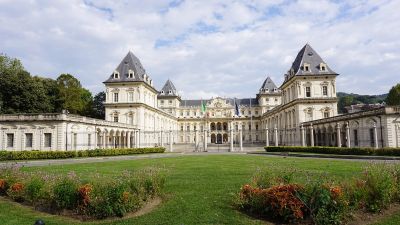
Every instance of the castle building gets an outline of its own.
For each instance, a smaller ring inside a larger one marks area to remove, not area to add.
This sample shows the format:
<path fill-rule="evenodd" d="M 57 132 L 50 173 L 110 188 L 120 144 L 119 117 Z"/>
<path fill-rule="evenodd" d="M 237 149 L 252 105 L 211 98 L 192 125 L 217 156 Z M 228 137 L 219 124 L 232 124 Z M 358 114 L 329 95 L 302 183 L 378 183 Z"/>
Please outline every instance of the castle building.
<path fill-rule="evenodd" d="M 300 146 L 381 147 L 400 147 L 400 107 L 389 107 L 340 115 L 337 111 L 336 80 L 337 74 L 310 45 L 306 44 L 299 52 L 291 66 L 284 76 L 284 81 L 279 87 L 267 76 L 255 97 L 243 98 L 227 98 L 217 97 L 209 99 L 183 99 L 172 81 L 168 79 L 160 91 L 156 89 L 151 78 L 146 72 L 139 59 L 130 51 L 104 82 L 106 95 L 105 106 L 105 121 L 71 115 L 58 114 L 52 115 L 0 115 L 0 148 L 7 150 L 39 149 L 62 150 L 74 150 L 102 148 L 165 146 L 171 151 L 211 151 L 215 150 L 242 151 L 254 146 L 276 145 Z"/>

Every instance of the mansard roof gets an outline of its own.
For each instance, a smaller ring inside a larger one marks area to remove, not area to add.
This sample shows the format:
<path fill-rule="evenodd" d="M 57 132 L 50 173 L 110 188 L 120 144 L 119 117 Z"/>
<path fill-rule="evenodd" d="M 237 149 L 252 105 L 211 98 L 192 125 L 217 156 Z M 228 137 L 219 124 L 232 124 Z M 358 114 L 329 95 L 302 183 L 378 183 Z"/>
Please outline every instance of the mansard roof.
<path fill-rule="evenodd" d="M 233 108 L 235 103 L 235 102 L 240 106 L 258 106 L 258 100 L 255 98 L 246 98 L 242 99 L 234 98 L 223 98 L 226 100 L 227 104 L 230 104 Z M 207 103 L 213 99 L 206 99 L 204 100 L 182 100 L 181 103 L 181 107 L 200 107 L 202 103 L 202 101 L 206 103 Z"/>
<path fill-rule="evenodd" d="M 145 76 L 146 73 L 139 59 L 130 51 L 128 53 L 123 59 L 115 70 L 110 76 L 104 83 L 115 82 L 120 82 L 139 81 L 146 81 Z M 131 79 L 129 76 L 129 72 L 130 70 L 134 72 L 134 75 Z M 116 72 L 120 73 L 119 74 L 119 78 L 114 78 L 114 73 Z"/>
<path fill-rule="evenodd" d="M 173 83 L 168 79 L 161 90 L 158 95 L 161 96 L 178 96 L 177 90 L 176 89 Z"/>
<path fill-rule="evenodd" d="M 273 93 L 275 89 L 276 91 L 278 88 L 269 76 L 268 76 L 262 85 L 260 89 L 260 92 L 265 93 Z"/>
<path fill-rule="evenodd" d="M 323 60 L 315 50 L 308 44 L 306 44 L 299 52 L 296 57 L 289 71 L 289 76 L 296 75 L 337 75 L 337 73 L 332 70 Z M 308 64 L 309 66 L 309 71 L 305 71 L 304 68 L 304 64 Z M 325 70 L 321 70 L 320 65 L 321 67 L 321 63 L 326 65 L 325 66 Z"/>

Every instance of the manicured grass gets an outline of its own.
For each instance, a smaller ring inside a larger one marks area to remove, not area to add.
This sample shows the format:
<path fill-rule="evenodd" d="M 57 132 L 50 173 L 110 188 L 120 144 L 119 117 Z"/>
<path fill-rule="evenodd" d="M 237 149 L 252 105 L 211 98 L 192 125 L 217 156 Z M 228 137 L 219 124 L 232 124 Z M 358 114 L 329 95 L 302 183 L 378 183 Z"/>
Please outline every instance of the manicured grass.
<path fill-rule="evenodd" d="M 39 170 L 54 173 L 66 173 L 72 170 L 83 176 L 88 172 L 97 172 L 110 175 L 117 174 L 127 169 L 137 169 L 152 166 L 166 168 L 167 178 L 165 190 L 167 199 L 155 210 L 145 215 L 135 218 L 101 222 L 87 222 L 83 224 L 264 224 L 264 222 L 247 216 L 234 209 L 232 205 L 233 198 L 243 184 L 250 181 L 252 175 L 260 168 L 270 168 L 278 170 L 290 167 L 299 169 L 301 173 L 318 173 L 347 179 L 360 173 L 365 163 L 353 161 L 345 161 L 322 159 L 283 158 L 252 155 L 235 155 L 204 155 L 169 158 L 146 159 L 127 161 L 118 161 L 99 163 L 75 164 L 60 166 L 53 166 L 30 168 L 24 168 L 28 170 Z M 78 221 L 51 215 L 43 215 L 14 203 L 0 200 L 0 224 L 33 224 L 34 219 L 43 218 L 47 224 L 78 224 Z M 394 224 L 400 220 L 400 215 L 388 219 L 388 223 Z"/>

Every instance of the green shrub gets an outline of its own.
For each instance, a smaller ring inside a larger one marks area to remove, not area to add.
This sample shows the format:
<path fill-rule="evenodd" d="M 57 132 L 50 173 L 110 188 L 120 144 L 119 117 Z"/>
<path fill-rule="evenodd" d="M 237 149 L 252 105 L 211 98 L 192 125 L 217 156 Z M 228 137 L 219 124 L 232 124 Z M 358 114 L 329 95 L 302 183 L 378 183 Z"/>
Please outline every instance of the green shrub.
<path fill-rule="evenodd" d="M 88 157 L 110 156 L 125 155 L 139 154 L 154 153 L 161 153 L 165 152 L 165 147 L 152 147 L 150 148 L 135 148 L 113 149 L 97 149 L 93 150 L 71 151 L 39 151 L 35 150 L 31 151 L 0 151 L 0 161 L 11 160 L 22 160 L 45 159 L 63 159 L 67 158 Z"/>
<path fill-rule="evenodd" d="M 370 164 L 359 177 L 343 181 L 339 184 L 334 178 L 322 176 L 310 176 L 305 173 L 301 179 L 301 173 L 295 173 L 289 168 L 285 169 L 281 172 L 270 170 L 261 170 L 257 171 L 250 184 L 244 184 L 237 196 L 236 203 L 239 209 L 255 214 L 261 217 L 276 218 L 283 222 L 294 221 L 303 219 L 312 220 L 314 224 L 341 224 L 345 223 L 348 216 L 353 210 L 366 210 L 374 213 L 379 212 L 388 207 L 390 204 L 400 200 L 400 166 L 396 164 Z M 296 198 L 300 199 L 301 204 L 296 202 Z"/>
<path fill-rule="evenodd" d="M 270 152 L 292 152 L 309 153 L 326 154 L 349 155 L 364 155 L 387 156 L 400 156 L 400 148 L 382 148 L 378 149 L 362 147 L 353 147 L 349 148 L 343 147 L 337 147 L 317 146 L 309 147 L 311 146 L 306 147 L 300 146 L 267 146 L 269 147 L 264 147 L 265 151 Z"/>
<path fill-rule="evenodd" d="M 56 183 L 53 189 L 53 200 L 56 206 L 60 209 L 74 209 L 77 207 L 79 198 L 77 190 L 78 190 L 78 182 L 69 178 L 65 177 Z"/>
<path fill-rule="evenodd" d="M 161 172 L 161 170 L 152 168 L 133 172 L 127 171 L 120 175 L 111 177 L 104 175 L 88 176 L 87 180 L 83 181 L 73 172 L 67 174 L 58 176 L 42 172 L 34 172 L 30 173 L 21 171 L 17 168 L 0 168 L 0 185 L 4 190 L 4 195 L 18 202 L 25 202 L 33 206 L 49 212 L 57 213 L 65 209 L 71 210 L 82 215 L 98 218 L 103 218 L 115 216 L 123 217 L 126 213 L 138 210 L 144 202 L 153 197 L 161 195 L 165 180 L 165 176 Z"/>
<path fill-rule="evenodd" d="M 44 186 L 44 180 L 38 177 L 34 176 L 33 176 L 30 181 L 26 184 L 25 192 L 26 198 L 30 203 L 34 205 L 39 204 L 39 202 L 37 202 L 41 199 L 42 191 L 42 190 Z"/>
<path fill-rule="evenodd" d="M 390 167 L 386 166 L 378 165 L 372 165 L 366 169 L 362 178 L 364 185 L 359 188 L 362 188 L 365 194 L 365 205 L 366 209 L 372 212 L 379 212 L 383 209 L 387 208 L 392 201 L 396 197 L 396 193 L 397 189 L 396 186 L 396 182 L 390 171 Z"/>
<path fill-rule="evenodd" d="M 348 214 L 348 202 L 345 195 L 343 194 L 343 190 L 341 186 L 323 183 L 317 180 L 318 181 L 307 184 L 304 192 L 299 194 L 302 197 L 300 197 L 307 206 L 311 217 L 315 224 L 321 224 L 319 225 L 330 224 L 335 225 L 339 224 L 343 224 L 344 220 Z"/>

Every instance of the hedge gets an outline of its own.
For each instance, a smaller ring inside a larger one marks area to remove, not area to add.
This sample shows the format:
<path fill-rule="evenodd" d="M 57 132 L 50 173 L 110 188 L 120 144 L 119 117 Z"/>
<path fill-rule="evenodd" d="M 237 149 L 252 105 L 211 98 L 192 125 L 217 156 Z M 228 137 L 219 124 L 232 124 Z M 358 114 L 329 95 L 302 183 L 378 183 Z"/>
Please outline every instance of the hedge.
<path fill-rule="evenodd" d="M 90 157 L 106 156 L 129 155 L 135 154 L 156 153 L 161 153 L 165 152 L 165 147 L 153 147 L 151 148 L 136 148 L 114 149 L 97 149 L 93 150 L 71 151 L 40 151 L 36 150 L 28 151 L 3 151 L 5 150 L 0 151 L 0 161 L 11 160 L 21 160 L 44 159 L 63 159 L 67 158 Z"/>
<path fill-rule="evenodd" d="M 326 154 L 349 155 L 362 155 L 385 156 L 400 156 L 400 148 L 379 148 L 379 149 L 363 147 L 353 147 L 349 148 L 341 147 L 334 147 L 316 146 L 312 147 L 294 146 L 268 146 L 264 147 L 265 151 L 270 152 L 290 152 L 311 153 Z"/>

